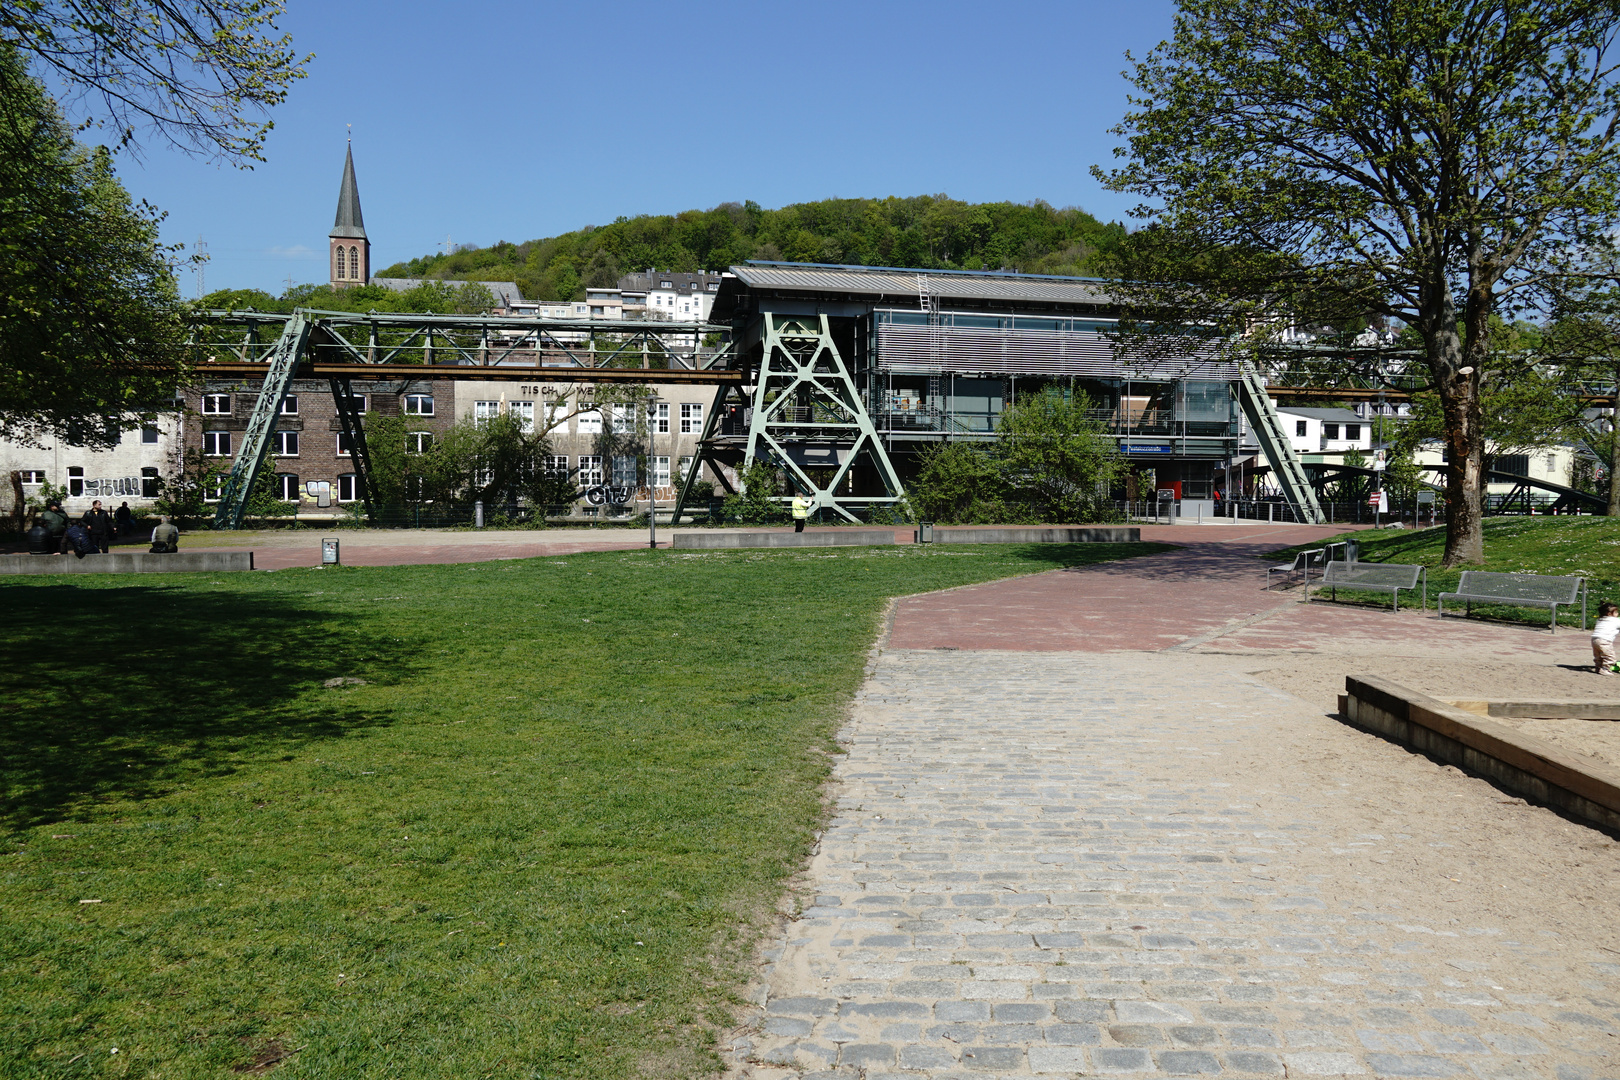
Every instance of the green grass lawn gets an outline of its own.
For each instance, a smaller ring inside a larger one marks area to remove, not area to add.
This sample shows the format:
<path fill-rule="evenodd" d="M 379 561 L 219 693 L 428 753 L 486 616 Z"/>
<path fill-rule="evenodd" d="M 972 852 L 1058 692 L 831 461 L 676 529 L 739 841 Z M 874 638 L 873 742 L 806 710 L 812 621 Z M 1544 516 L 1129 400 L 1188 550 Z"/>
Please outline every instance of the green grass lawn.
<path fill-rule="evenodd" d="M 1584 576 L 1588 579 L 1589 615 L 1595 618 L 1598 602 L 1608 599 L 1620 603 L 1620 519 L 1601 517 L 1531 517 L 1505 516 L 1486 519 L 1484 527 L 1485 564 L 1471 569 L 1564 576 Z M 1298 551 L 1345 539 L 1356 539 L 1362 561 L 1426 565 L 1430 606 L 1438 592 L 1455 590 L 1463 568 L 1441 570 L 1445 544 L 1445 528 L 1356 531 L 1278 552 L 1267 559 L 1289 559 Z M 1544 626 L 1549 622 L 1547 609 L 1474 604 L 1474 615 Z M 1340 588 L 1339 598 L 1389 608 L 1388 593 L 1356 593 Z M 1559 625 L 1578 625 L 1578 608 L 1572 617 L 1560 610 Z M 1401 607 L 1420 605 L 1416 595 L 1408 602 L 1403 592 Z"/>
<path fill-rule="evenodd" d="M 623 552 L 449 566 L 288 570 L 276 573 L 7 579 L 0 587 L 0 703 L 0 1077 L 217 1077 L 264 1061 L 286 1076 L 408 1078 L 685 1076 L 715 1068 L 712 1040 L 746 971 L 749 947 L 813 840 L 835 731 L 860 678 L 886 597 L 1165 550 L 1141 544 L 690 553 Z"/>

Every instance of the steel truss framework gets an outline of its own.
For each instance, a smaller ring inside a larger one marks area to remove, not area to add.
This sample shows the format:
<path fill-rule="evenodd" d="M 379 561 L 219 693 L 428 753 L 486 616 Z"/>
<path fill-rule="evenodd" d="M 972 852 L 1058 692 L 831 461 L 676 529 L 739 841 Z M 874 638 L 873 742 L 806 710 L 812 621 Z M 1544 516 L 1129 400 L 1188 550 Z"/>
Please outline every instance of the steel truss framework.
<path fill-rule="evenodd" d="M 216 528 L 240 528 L 248 501 L 269 451 L 282 404 L 295 377 L 325 377 L 329 381 L 342 434 L 350 448 L 358 493 L 369 517 L 373 511 L 369 450 L 350 384 L 353 377 L 554 382 L 581 379 L 596 383 L 741 383 L 741 374 L 732 370 L 729 343 L 707 351 L 701 343 L 712 335 L 729 335 L 729 327 L 661 322 L 540 320 L 505 317 L 332 312 L 300 309 L 292 314 L 220 311 L 202 313 L 194 324 L 190 345 L 198 371 L 223 376 L 263 375 L 263 381 L 230 476 L 224 484 L 215 518 Z"/>
<path fill-rule="evenodd" d="M 740 448 L 743 472 L 760 460 L 783 470 L 795 492 L 809 499 L 811 513 L 825 508 L 852 522 L 860 521 L 854 510 L 897 503 L 904 490 L 832 335 L 827 315 L 777 315 L 766 311 L 760 315 L 760 354 L 750 388 L 722 386 L 706 419 L 696 455 L 683 482 L 674 513 L 679 520 L 704 461 L 730 492 L 721 465 L 736 464 Z M 883 495 L 838 492 L 858 463 L 868 466 L 883 489 Z M 747 416 L 746 441 L 741 447 L 722 430 L 722 418 L 734 404 Z M 788 503 L 792 496 L 775 496 L 773 501 Z"/>

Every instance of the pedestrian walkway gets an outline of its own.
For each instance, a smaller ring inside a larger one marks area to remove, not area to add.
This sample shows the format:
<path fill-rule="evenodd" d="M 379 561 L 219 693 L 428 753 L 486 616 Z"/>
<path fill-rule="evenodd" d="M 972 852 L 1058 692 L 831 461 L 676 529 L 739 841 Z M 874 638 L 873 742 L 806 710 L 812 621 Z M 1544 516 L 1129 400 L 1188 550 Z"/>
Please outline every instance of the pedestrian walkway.
<path fill-rule="evenodd" d="M 1620 938 L 1611 923 L 1620 888 L 1620 850 L 1605 836 L 1352 728 L 1247 674 L 1260 645 L 1214 651 L 1228 638 L 1254 635 L 1271 620 L 1218 631 L 1267 611 L 1320 649 L 1332 641 L 1288 595 L 1258 596 L 1259 565 L 1213 545 L 1076 573 L 1061 572 L 909 599 L 897 605 L 893 629 L 842 735 L 848 752 L 836 767 L 835 810 L 803 884 L 804 908 L 767 951 L 757 1013 L 733 1045 L 733 1075 L 763 1080 L 790 1077 L 1262 1076 L 1473 1077 L 1479 1080 L 1599 1080 L 1620 1076 Z M 1339 610 L 1332 617 L 1382 618 L 1382 627 L 1424 628 L 1464 643 L 1551 640 L 1545 632 Z M 1055 617 L 1079 598 L 1112 605 L 1103 621 Z"/>

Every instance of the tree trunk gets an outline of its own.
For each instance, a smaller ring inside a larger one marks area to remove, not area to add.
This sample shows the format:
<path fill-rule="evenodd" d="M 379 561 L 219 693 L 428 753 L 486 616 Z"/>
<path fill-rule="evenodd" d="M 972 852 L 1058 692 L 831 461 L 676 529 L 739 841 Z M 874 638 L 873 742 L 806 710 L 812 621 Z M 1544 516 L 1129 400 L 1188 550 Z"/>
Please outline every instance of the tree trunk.
<path fill-rule="evenodd" d="M 1465 344 L 1458 332 L 1452 304 L 1441 285 L 1442 298 L 1424 328 L 1427 359 L 1441 403 L 1445 426 L 1445 444 L 1449 458 L 1446 481 L 1447 535 L 1443 567 L 1483 563 L 1483 515 L 1484 445 L 1478 383 L 1486 346 L 1485 335 L 1489 310 L 1471 302 L 1467 313 L 1468 339 Z"/>
<path fill-rule="evenodd" d="M 1617 381 L 1610 420 L 1609 440 L 1610 444 L 1608 507 L 1606 512 L 1608 516 L 1615 517 L 1620 516 L 1620 381 Z"/>

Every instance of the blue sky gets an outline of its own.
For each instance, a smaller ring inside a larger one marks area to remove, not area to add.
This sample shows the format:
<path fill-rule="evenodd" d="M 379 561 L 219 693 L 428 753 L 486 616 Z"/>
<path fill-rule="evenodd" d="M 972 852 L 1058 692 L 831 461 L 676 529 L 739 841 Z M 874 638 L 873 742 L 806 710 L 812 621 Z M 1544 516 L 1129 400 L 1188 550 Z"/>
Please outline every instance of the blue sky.
<path fill-rule="evenodd" d="M 290 0 L 281 25 L 315 61 L 278 110 L 264 162 L 250 172 L 207 163 L 152 143 L 142 161 L 121 160 L 121 176 L 132 194 L 168 211 L 164 234 L 170 242 L 208 242 L 207 288 L 256 287 L 279 293 L 288 283 L 325 280 L 325 249 L 341 176 L 346 124 L 352 124 L 358 178 L 375 268 L 455 244 L 521 241 L 644 213 L 665 213 L 749 198 L 769 208 L 817 198 L 945 193 L 969 201 L 1042 199 L 1122 220 L 1133 199 L 1104 191 L 1088 173 L 1091 165 L 1110 161 L 1125 100 L 1125 51 L 1141 55 L 1170 33 L 1170 2 L 836 3 L 515 3 L 490 0 L 321 3 Z M 180 284 L 188 296 L 196 286 L 189 271 Z"/>

